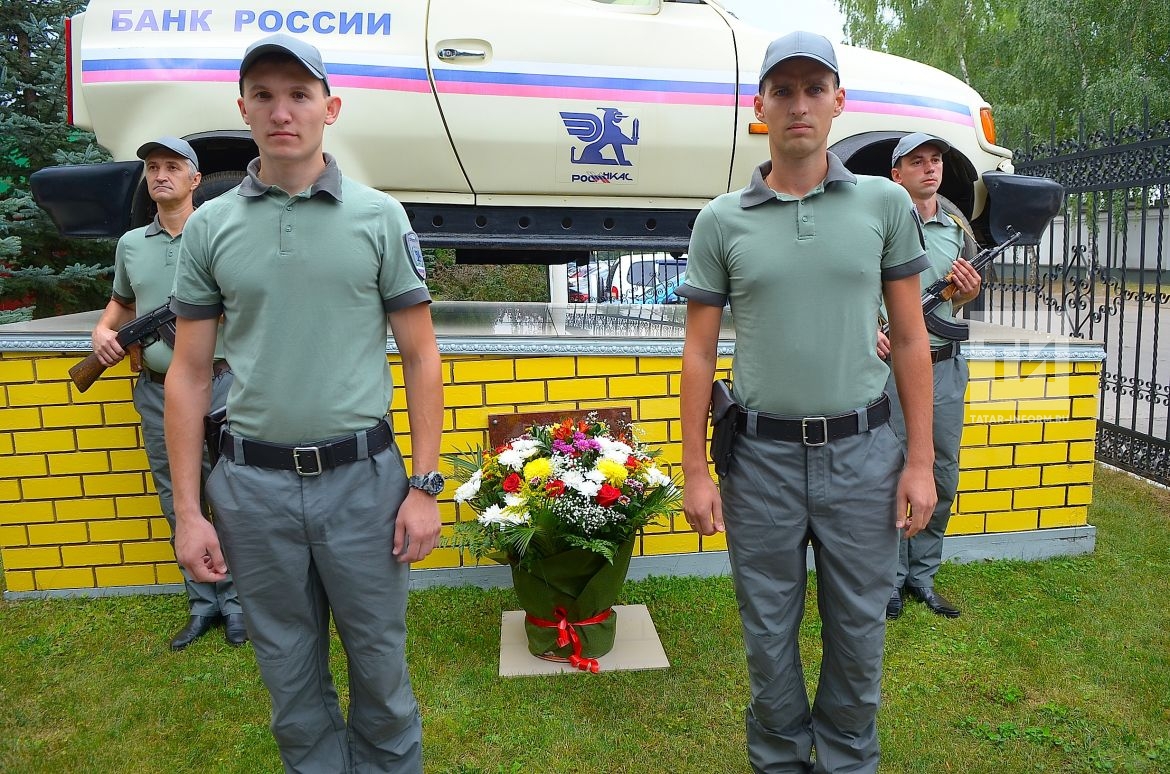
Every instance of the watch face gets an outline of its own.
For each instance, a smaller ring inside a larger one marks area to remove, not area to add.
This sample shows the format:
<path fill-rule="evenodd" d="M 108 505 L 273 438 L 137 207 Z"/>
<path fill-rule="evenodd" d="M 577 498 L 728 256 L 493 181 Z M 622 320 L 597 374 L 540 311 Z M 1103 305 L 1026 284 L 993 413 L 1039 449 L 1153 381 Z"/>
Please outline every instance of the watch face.
<path fill-rule="evenodd" d="M 412 476 L 409 481 L 410 485 L 423 491 L 431 495 L 437 495 L 442 492 L 445 484 L 445 478 L 439 472 L 431 472 L 421 476 Z"/>

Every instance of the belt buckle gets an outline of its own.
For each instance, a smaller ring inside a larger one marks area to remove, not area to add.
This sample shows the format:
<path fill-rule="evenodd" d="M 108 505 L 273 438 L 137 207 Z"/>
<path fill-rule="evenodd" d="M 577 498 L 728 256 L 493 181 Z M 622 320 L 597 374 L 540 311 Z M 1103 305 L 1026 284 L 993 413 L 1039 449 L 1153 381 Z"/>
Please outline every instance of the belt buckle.
<path fill-rule="evenodd" d="M 319 447 L 297 447 L 293 449 L 293 459 L 295 470 L 301 477 L 313 477 L 320 476 L 323 471 Z M 313 463 L 313 468 L 307 470 L 302 464 L 301 453 L 312 453 L 311 459 Z"/>
<path fill-rule="evenodd" d="M 801 420 L 802 436 L 802 443 L 807 447 L 818 447 L 826 445 L 828 438 L 828 418 L 823 416 L 818 417 L 806 417 Z M 808 430 L 810 426 L 815 427 L 820 426 L 822 435 L 820 442 L 810 442 Z"/>

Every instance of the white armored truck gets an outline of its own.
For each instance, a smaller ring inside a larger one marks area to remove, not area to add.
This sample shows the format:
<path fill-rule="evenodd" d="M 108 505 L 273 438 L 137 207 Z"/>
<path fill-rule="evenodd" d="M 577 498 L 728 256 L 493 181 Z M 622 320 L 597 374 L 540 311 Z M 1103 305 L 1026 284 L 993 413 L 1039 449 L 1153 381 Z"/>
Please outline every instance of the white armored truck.
<path fill-rule="evenodd" d="M 326 146 L 346 174 L 393 195 L 404 204 L 425 247 L 456 247 L 459 261 L 563 263 L 597 249 L 685 251 L 694 217 L 707 200 L 745 185 L 753 168 L 768 156 L 766 135 L 752 113 L 760 62 L 768 42 L 789 30 L 764 30 L 745 24 L 714 0 L 306 0 L 296 3 L 151 0 L 92 0 L 67 26 L 71 123 L 91 130 L 116 161 L 107 164 L 51 168 L 37 173 L 33 191 L 64 233 L 77 236 L 117 236 L 151 217 L 135 150 L 144 141 L 164 134 L 185 137 L 203 161 L 204 191 L 217 192 L 236 183 L 256 151 L 236 107 L 238 62 L 249 42 L 276 31 L 303 37 L 321 50 L 343 110 L 326 135 Z M 990 108 L 977 93 L 947 73 L 904 59 L 840 44 L 838 51 L 847 104 L 830 137 L 831 147 L 854 172 L 888 175 L 892 148 L 907 132 L 926 131 L 950 142 L 942 193 L 969 216 L 982 240 L 987 241 L 988 193 L 982 175 L 1011 172 L 1010 151 L 997 145 Z"/>

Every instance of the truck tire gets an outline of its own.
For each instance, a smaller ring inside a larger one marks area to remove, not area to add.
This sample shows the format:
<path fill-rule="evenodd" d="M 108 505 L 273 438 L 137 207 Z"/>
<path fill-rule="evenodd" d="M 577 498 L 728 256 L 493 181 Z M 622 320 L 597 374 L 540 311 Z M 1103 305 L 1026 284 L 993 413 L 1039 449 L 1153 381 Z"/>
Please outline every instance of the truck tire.
<path fill-rule="evenodd" d="M 247 176 L 243 170 L 223 170 L 204 174 L 200 184 L 195 190 L 193 196 L 193 202 L 196 207 L 234 188 Z"/>

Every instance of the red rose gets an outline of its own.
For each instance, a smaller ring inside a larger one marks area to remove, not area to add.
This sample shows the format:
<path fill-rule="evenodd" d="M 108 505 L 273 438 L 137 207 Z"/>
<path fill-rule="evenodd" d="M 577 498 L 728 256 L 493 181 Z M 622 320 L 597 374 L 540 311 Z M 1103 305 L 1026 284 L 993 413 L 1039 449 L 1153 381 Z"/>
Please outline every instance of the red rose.
<path fill-rule="evenodd" d="M 596 497 L 596 501 L 603 507 L 611 507 L 623 496 L 620 490 L 607 483 L 603 484 Z"/>
<path fill-rule="evenodd" d="M 503 490 L 510 493 L 515 493 L 519 491 L 523 483 L 519 474 L 515 473 L 512 473 L 503 481 L 502 486 Z"/>
<path fill-rule="evenodd" d="M 558 497 L 562 495 L 565 489 L 565 485 L 563 481 L 559 479 L 555 479 L 548 481 L 545 485 L 545 490 L 549 497 Z"/>
<path fill-rule="evenodd" d="M 631 470 L 637 469 L 638 465 L 638 461 L 633 455 L 629 455 L 625 463 L 625 467 Z"/>

